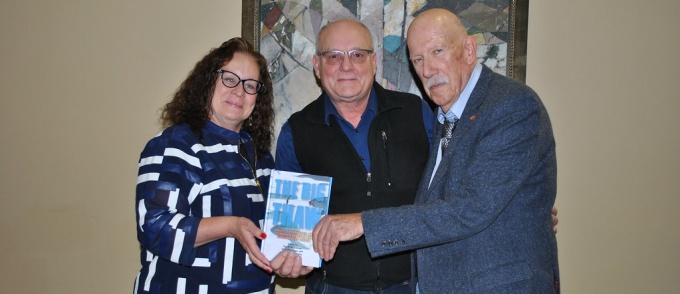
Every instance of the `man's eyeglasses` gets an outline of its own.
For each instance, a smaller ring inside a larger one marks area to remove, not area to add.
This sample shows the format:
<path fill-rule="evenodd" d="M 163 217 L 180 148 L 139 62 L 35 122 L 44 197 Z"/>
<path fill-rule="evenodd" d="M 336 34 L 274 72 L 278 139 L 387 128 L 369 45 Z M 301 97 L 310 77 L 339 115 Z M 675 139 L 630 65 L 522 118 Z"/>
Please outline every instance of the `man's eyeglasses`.
<path fill-rule="evenodd" d="M 354 64 L 360 64 L 366 62 L 367 58 L 374 51 L 366 49 L 356 49 L 349 51 L 345 52 L 337 50 L 331 50 L 323 52 L 318 53 L 318 55 L 322 56 L 326 63 L 330 65 L 334 65 L 339 63 L 343 60 L 345 55 L 349 56 L 349 60 Z"/>
<path fill-rule="evenodd" d="M 252 95 L 259 93 L 264 90 L 264 85 L 262 82 L 252 79 L 242 79 L 234 73 L 226 70 L 221 69 L 216 72 L 221 73 L 221 80 L 224 85 L 229 88 L 233 88 L 237 86 L 242 82 L 242 85 L 245 92 Z"/>

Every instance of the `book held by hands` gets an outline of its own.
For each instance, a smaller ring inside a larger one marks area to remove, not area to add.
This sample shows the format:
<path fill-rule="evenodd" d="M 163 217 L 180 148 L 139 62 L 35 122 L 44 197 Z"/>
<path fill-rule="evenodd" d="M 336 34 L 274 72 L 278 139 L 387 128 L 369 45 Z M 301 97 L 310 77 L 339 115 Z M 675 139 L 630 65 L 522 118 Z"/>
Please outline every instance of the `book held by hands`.
<path fill-rule="evenodd" d="M 318 254 L 313 250 L 312 241 L 312 231 L 323 215 L 327 215 L 332 181 L 331 177 L 276 170 L 272 170 L 270 177 L 270 182 L 267 201 L 267 209 L 262 229 L 268 236 L 261 242 L 261 251 L 270 261 L 283 250 L 292 251 L 301 256 L 303 266 L 321 267 L 321 260 Z"/>

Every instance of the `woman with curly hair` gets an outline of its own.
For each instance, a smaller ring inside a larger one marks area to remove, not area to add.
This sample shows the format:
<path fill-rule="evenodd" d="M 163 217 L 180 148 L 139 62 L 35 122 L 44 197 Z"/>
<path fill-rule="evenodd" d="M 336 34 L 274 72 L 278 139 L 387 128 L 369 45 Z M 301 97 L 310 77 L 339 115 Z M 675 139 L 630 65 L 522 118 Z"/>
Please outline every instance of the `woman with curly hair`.
<path fill-rule="evenodd" d="M 259 226 L 265 215 L 265 194 L 268 189 L 270 171 L 275 166 L 270 150 L 274 114 L 271 81 L 264 57 L 242 38 L 234 38 L 213 49 L 197 64 L 162 111 L 161 119 L 165 130 L 149 141 L 140 156 L 136 193 L 137 236 L 141 246 L 141 269 L 135 281 L 135 293 L 272 293 L 274 288 L 271 264 L 259 250 L 260 239 L 267 237 Z"/>

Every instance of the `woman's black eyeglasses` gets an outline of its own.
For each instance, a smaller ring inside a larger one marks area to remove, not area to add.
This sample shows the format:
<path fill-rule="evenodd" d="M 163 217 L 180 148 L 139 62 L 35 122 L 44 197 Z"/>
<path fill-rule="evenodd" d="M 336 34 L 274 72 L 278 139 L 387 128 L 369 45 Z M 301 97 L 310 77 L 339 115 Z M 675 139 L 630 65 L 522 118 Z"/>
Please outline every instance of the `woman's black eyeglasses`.
<path fill-rule="evenodd" d="M 242 79 L 234 73 L 226 70 L 221 69 L 216 72 L 221 73 L 221 80 L 224 85 L 229 88 L 233 88 L 237 86 L 242 82 L 242 85 L 245 92 L 252 95 L 259 93 L 264 90 L 264 85 L 262 82 L 252 79 Z"/>

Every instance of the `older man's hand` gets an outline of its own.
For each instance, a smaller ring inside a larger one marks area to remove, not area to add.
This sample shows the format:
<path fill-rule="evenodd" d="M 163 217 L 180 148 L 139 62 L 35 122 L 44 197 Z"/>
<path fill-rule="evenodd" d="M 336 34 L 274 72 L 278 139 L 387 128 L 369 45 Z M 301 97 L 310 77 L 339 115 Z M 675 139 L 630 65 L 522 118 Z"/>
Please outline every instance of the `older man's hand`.
<path fill-rule="evenodd" d="M 356 239 L 363 235 L 363 227 L 360 213 L 353 214 L 328 215 L 323 217 L 316 226 L 313 231 L 313 246 L 315 251 L 319 254 L 321 258 L 327 261 L 332 259 L 336 251 L 337 247 L 341 241 L 347 241 Z"/>

